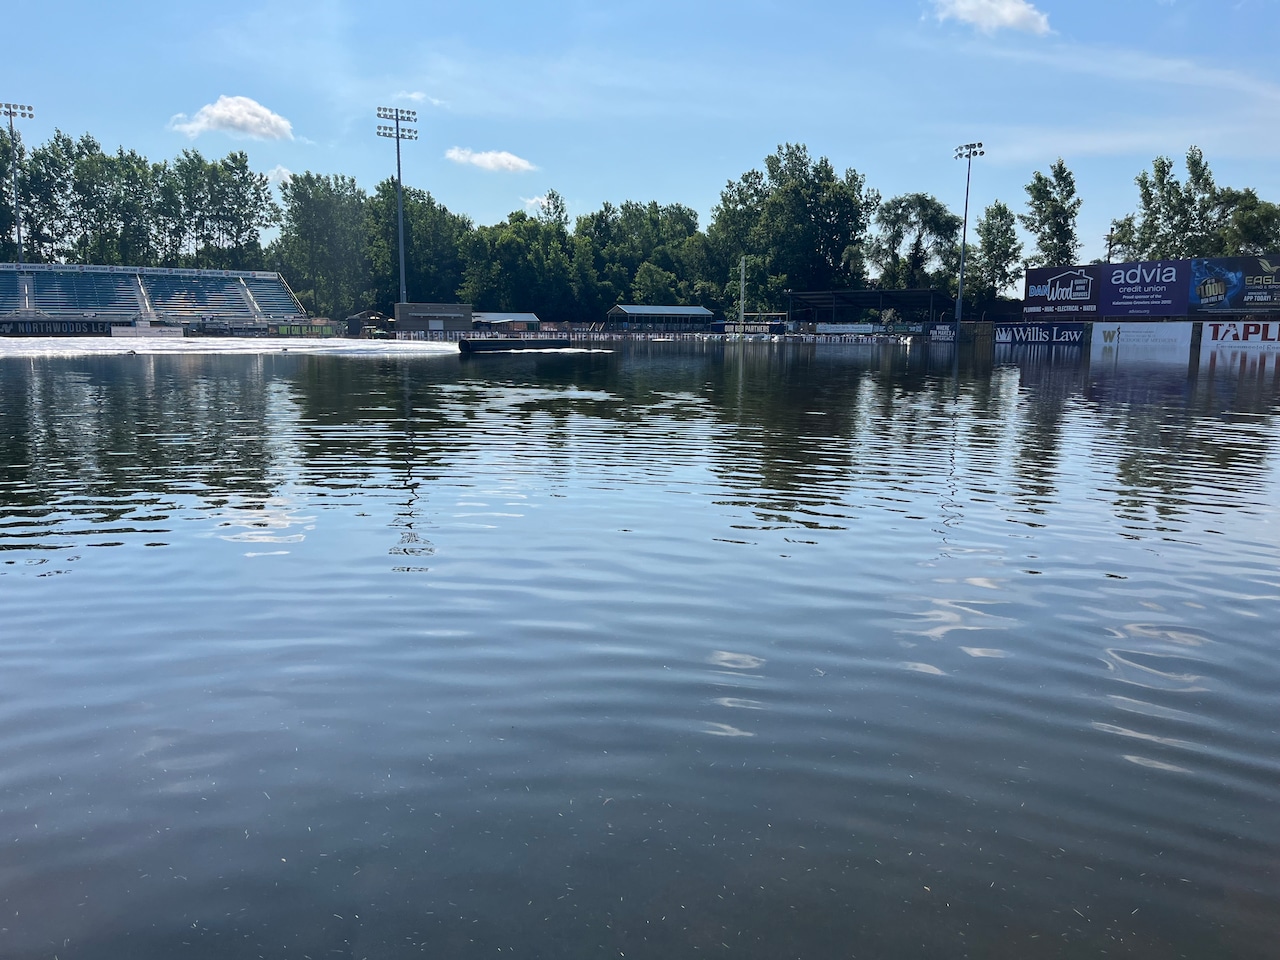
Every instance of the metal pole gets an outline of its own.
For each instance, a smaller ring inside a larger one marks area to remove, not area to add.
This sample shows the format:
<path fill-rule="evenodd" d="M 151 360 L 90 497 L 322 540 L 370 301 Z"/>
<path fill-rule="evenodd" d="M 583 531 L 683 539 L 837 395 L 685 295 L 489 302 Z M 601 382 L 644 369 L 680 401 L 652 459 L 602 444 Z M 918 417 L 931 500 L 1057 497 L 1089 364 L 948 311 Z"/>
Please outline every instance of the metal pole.
<path fill-rule="evenodd" d="M 408 302 L 407 287 L 403 214 L 403 194 L 401 148 L 401 140 L 416 140 L 419 132 L 414 128 L 402 127 L 402 122 L 417 122 L 417 112 L 396 108 L 378 107 L 378 118 L 393 121 L 393 125 L 379 125 L 377 132 L 379 136 L 396 139 L 396 172 L 397 218 L 399 267 L 399 302 L 403 303 Z"/>
<path fill-rule="evenodd" d="M 744 333 L 743 326 L 745 322 L 745 269 L 746 259 L 745 255 L 740 258 L 740 288 L 739 311 L 739 333 Z"/>
<path fill-rule="evenodd" d="M 976 142 L 962 145 L 956 148 L 955 159 L 966 159 L 967 164 L 964 215 L 962 223 L 962 237 L 957 299 L 955 309 L 954 340 L 958 350 L 960 339 L 960 328 L 962 317 L 967 235 L 967 223 L 972 161 L 973 157 L 984 155 L 982 142 Z"/>
<path fill-rule="evenodd" d="M 11 103 L 0 103 L 0 110 L 7 117 L 13 166 L 13 187 L 14 209 L 17 249 L 17 264 L 20 268 L 23 264 L 23 246 L 22 241 L 19 178 L 19 156 L 14 125 L 15 114 L 23 119 L 34 119 L 34 106 Z"/>
<path fill-rule="evenodd" d="M 956 343 L 959 344 L 959 331 L 962 318 L 967 236 L 967 220 L 971 175 L 972 155 L 970 154 L 967 163 L 966 186 L 962 232 L 961 254 L 960 259 L 958 287 L 955 316 L 955 335 Z"/>
<path fill-rule="evenodd" d="M 19 184 L 18 165 L 18 151 L 14 133 L 13 110 L 7 110 L 13 169 L 13 188 L 15 223 L 17 243 L 17 264 L 20 269 L 23 264 Z"/>
<path fill-rule="evenodd" d="M 398 228 L 399 258 L 400 302 L 407 303 L 407 294 L 405 268 L 405 256 L 402 189 L 401 155 L 400 114 L 397 110 L 395 122 L 396 132 L 397 186 L 397 206 Z"/>

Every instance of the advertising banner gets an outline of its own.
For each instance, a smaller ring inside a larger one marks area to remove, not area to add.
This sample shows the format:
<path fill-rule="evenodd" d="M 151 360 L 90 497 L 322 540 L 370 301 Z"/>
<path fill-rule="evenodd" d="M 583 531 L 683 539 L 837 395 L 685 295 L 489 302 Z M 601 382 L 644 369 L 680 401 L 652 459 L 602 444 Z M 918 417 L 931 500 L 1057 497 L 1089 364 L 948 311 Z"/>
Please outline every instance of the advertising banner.
<path fill-rule="evenodd" d="M 1099 314 L 1106 317 L 1167 317 L 1186 316 L 1188 312 L 1188 296 L 1191 273 L 1191 261 L 1178 260 L 1108 265 L 1104 270 L 1104 284 L 1099 306 Z"/>
<path fill-rule="evenodd" d="M 1234 257 L 1230 258 L 1198 259 L 1190 261 L 1190 312 L 1194 314 L 1270 312 L 1280 312 L 1280 257 Z"/>
<path fill-rule="evenodd" d="M 85 320 L 21 320 L 0 322 L 0 336 L 109 336 L 111 332 L 111 325 L 108 321 Z"/>
<path fill-rule="evenodd" d="M 820 334 L 868 334 L 879 332 L 881 328 L 879 324 L 865 323 L 840 323 L 818 322 L 816 326 L 816 332 Z"/>
<path fill-rule="evenodd" d="M 1251 256 L 1111 264 L 1092 264 L 1069 267 L 1035 268 L 1027 270 L 1024 317 L 1027 321 L 1139 317 L 1201 317 L 1212 314 L 1280 313 L 1280 254 L 1268 257 Z"/>
<path fill-rule="evenodd" d="M 1028 270 L 1023 316 L 1027 321 L 1061 318 L 1071 315 L 1082 320 L 1097 317 L 1174 317 L 1187 315 L 1192 261 L 1167 260 L 1141 263 L 1092 264 L 1066 268 L 1033 268 Z"/>
<path fill-rule="evenodd" d="M 1201 345 L 1201 354 L 1221 348 L 1236 350 L 1263 351 L 1280 351 L 1280 321 L 1275 320 L 1267 321 L 1214 320 L 1208 319 L 1203 322 Z"/>
<path fill-rule="evenodd" d="M 1032 268 L 1027 270 L 1023 316 L 1028 321 L 1046 321 L 1062 318 L 1092 319 L 1098 315 L 1099 296 L 1102 288 L 1104 269 L 1111 269 L 1106 265 L 1085 265 L 1069 268 Z"/>
<path fill-rule="evenodd" d="M 1086 340 L 1089 324 L 1081 322 L 1036 322 L 1032 323 L 998 323 L 994 325 L 995 344 L 1028 345 L 1082 345 Z"/>
<path fill-rule="evenodd" d="M 1129 322 L 1099 321 L 1094 326 L 1091 336 L 1091 360 L 1096 363 L 1157 363 L 1184 364 L 1189 362 L 1194 326 L 1193 322 Z"/>

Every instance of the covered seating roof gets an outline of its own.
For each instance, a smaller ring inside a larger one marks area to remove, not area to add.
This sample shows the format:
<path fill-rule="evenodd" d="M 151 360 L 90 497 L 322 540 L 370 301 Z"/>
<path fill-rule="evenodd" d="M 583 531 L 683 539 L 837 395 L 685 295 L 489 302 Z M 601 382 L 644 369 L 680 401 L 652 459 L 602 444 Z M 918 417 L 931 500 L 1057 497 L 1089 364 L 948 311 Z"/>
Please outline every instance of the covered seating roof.
<path fill-rule="evenodd" d="M 709 318 L 713 316 L 712 312 L 705 307 L 697 306 L 634 305 L 628 304 L 618 304 L 609 311 L 609 315 L 646 316 L 678 316 L 694 318 Z"/>
<path fill-rule="evenodd" d="M 954 309 L 954 299 L 946 292 L 933 288 L 917 288 L 913 289 L 856 289 L 813 291 L 789 291 L 787 294 L 792 314 L 798 311 L 813 311 L 820 317 L 824 314 L 830 315 L 838 309 L 859 311 L 893 309 L 901 313 L 924 312 L 939 314 Z"/>

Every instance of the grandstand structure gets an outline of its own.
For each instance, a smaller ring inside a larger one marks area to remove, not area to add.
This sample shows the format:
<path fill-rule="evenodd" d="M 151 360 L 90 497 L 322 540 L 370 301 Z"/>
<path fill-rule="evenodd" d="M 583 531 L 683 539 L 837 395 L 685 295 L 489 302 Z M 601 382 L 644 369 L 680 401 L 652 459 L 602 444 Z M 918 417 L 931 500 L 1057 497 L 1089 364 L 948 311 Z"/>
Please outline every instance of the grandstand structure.
<path fill-rule="evenodd" d="M 276 272 L 207 270 L 50 264 L 0 264 L 0 336 L 95 335 L 111 336 L 114 327 L 181 327 L 185 333 L 213 335 L 268 335 L 284 332 L 297 333 L 312 323 L 284 279 Z"/>

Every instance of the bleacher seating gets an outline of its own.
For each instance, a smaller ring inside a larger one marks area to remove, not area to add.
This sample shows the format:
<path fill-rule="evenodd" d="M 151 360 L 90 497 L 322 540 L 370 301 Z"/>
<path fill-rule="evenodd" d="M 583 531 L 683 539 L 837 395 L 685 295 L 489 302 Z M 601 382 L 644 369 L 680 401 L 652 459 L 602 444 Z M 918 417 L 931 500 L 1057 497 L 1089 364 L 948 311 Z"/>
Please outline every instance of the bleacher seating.
<path fill-rule="evenodd" d="M 155 268 L 95 268 L 41 264 L 17 266 L 8 263 L 0 271 L 0 316 L 23 312 L 23 284 L 29 279 L 33 300 L 33 316 L 56 319 L 83 319 L 87 314 L 118 323 L 135 319 L 200 326 L 205 321 L 230 328 L 261 327 L 284 320 L 293 322 L 306 321 L 306 313 L 279 274 L 219 271 L 173 271 Z"/>
<path fill-rule="evenodd" d="M 253 318 L 252 309 L 242 292 L 243 288 L 238 277 L 180 276 L 144 276 L 143 281 L 153 308 L 157 314 L 184 317 L 216 316 Z"/>
<path fill-rule="evenodd" d="M 136 316 L 141 309 L 132 278 L 126 274 L 41 271 L 33 274 L 34 300 L 37 310 L 51 315 L 92 313 L 105 315 Z"/>
<path fill-rule="evenodd" d="M 261 277 L 250 277 L 245 279 L 245 283 L 262 313 L 270 318 L 297 318 L 305 316 L 305 312 L 279 275 L 271 278 Z"/>
<path fill-rule="evenodd" d="M 5 271 L 0 271 L 0 315 L 19 309 L 22 305 L 17 272 Z"/>

